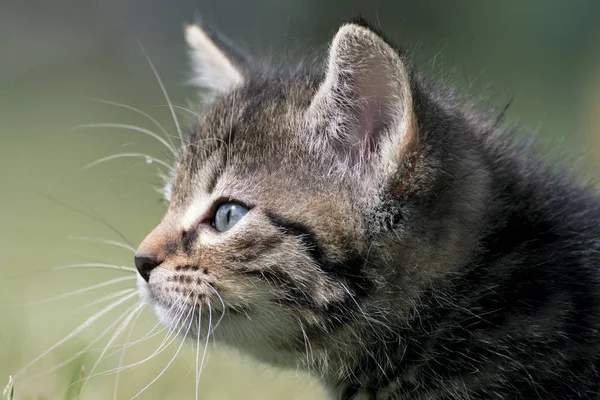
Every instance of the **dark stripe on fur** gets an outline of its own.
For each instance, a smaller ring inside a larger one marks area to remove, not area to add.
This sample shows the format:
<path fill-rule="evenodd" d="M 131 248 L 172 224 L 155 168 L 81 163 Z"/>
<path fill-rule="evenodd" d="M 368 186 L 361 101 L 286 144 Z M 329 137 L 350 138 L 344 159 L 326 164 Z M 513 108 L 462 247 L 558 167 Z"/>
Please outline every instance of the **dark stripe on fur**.
<path fill-rule="evenodd" d="M 291 221 L 283 218 L 272 213 L 266 213 L 267 217 L 272 225 L 274 226 L 284 233 L 295 236 L 300 239 L 308 251 L 308 254 L 316 261 L 321 261 L 324 256 L 322 249 L 320 247 L 314 234 L 310 228 L 304 224 L 296 221 Z"/>
<path fill-rule="evenodd" d="M 344 261 L 328 261 L 315 235 L 309 227 L 299 221 L 291 221 L 271 213 L 267 213 L 270 223 L 283 233 L 299 238 L 306 248 L 308 254 L 320 270 L 335 280 L 344 284 L 348 292 L 344 298 L 338 301 L 331 302 L 327 305 L 325 310 L 330 316 L 331 328 L 345 323 L 353 317 L 356 311 L 360 300 L 368 295 L 374 286 L 372 281 L 367 277 L 363 270 L 366 261 L 357 254 L 349 254 Z"/>
<path fill-rule="evenodd" d="M 233 143 L 235 136 L 236 131 L 232 126 L 229 131 L 226 137 L 226 141 L 222 140 L 216 140 L 216 148 L 212 152 L 220 151 L 220 158 L 221 156 L 220 164 L 221 166 L 215 170 L 213 174 L 210 178 L 209 183 L 206 189 L 208 193 L 212 193 L 220 177 L 223 173 L 227 166 L 229 160 L 229 156 L 228 154 Z"/>
<path fill-rule="evenodd" d="M 364 263 L 360 256 L 355 254 L 349 254 L 344 261 L 329 261 L 326 256 L 315 235 L 311 229 L 303 223 L 296 221 L 291 221 L 271 213 L 267 213 L 270 223 L 284 233 L 298 238 L 303 243 L 307 250 L 308 255 L 312 258 L 322 271 L 335 278 L 346 278 L 351 281 L 357 280 L 364 284 L 365 277 L 362 273 L 362 267 Z"/>

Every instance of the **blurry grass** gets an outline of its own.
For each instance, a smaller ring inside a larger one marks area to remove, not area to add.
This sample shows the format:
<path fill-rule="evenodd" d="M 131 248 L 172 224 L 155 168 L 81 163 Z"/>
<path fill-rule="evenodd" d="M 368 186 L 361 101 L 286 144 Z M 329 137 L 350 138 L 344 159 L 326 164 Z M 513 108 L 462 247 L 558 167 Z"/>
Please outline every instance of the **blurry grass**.
<path fill-rule="evenodd" d="M 67 389 L 65 399 L 77 399 L 81 397 L 84 382 L 85 374 L 85 365 L 82 364 L 79 368 L 74 368 L 72 374 L 71 383 Z"/>
<path fill-rule="evenodd" d="M 14 398 L 14 383 L 12 377 L 13 376 L 9 376 L 8 384 L 6 386 L 3 392 L 3 397 L 8 400 L 13 400 Z"/>

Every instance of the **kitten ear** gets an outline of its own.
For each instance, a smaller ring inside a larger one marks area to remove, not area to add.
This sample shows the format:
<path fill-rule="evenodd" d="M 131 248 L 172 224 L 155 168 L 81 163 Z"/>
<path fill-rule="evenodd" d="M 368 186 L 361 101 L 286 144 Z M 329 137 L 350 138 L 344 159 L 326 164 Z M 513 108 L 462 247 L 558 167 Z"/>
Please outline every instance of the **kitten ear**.
<path fill-rule="evenodd" d="M 378 34 L 371 29 L 358 23 L 349 23 L 340 27 L 331 44 L 325 78 L 312 101 L 308 112 L 310 121 L 317 124 L 317 135 L 322 137 L 325 130 L 326 140 L 333 144 L 335 148 L 352 169 L 373 160 L 376 155 L 385 163 L 397 163 L 415 135 L 415 128 L 412 99 L 408 74 L 404 64 L 398 53 Z"/>
<path fill-rule="evenodd" d="M 249 58 L 242 53 L 206 26 L 197 23 L 186 26 L 185 37 L 190 50 L 190 57 L 194 74 L 190 83 L 209 91 L 214 95 L 223 94 L 243 85 L 247 78 Z"/>

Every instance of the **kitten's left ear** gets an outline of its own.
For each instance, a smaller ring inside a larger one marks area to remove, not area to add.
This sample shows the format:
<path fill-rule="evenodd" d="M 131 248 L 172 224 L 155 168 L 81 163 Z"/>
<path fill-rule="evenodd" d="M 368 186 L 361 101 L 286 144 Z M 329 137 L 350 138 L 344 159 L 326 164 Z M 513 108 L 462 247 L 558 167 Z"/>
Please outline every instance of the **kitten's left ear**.
<path fill-rule="evenodd" d="M 244 84 L 250 71 L 251 59 L 229 43 L 204 24 L 198 23 L 186 26 L 185 37 L 190 50 L 190 56 L 194 74 L 190 83 L 209 91 L 214 95 L 224 94 Z"/>
<path fill-rule="evenodd" d="M 407 70 L 400 56 L 380 35 L 370 28 L 359 23 L 347 23 L 339 29 L 331 44 L 325 78 L 313 99 L 308 111 L 308 123 L 313 125 L 317 141 L 325 140 L 332 144 L 337 153 L 350 169 L 359 168 L 376 160 L 389 165 L 397 163 L 415 137 L 416 128 L 409 77 Z"/>

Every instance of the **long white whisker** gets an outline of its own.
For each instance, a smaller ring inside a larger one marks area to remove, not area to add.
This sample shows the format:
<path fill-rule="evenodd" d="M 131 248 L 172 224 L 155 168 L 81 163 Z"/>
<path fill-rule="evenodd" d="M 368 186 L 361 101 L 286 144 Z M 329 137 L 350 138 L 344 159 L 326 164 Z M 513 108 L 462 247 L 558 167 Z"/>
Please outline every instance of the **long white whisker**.
<path fill-rule="evenodd" d="M 75 336 L 85 329 L 101 317 L 115 308 L 127 300 L 131 298 L 138 293 L 132 293 L 106 307 L 94 315 L 89 318 L 83 323 L 76 328 L 69 334 L 62 339 L 57 342 L 37 357 L 35 358 L 22 368 L 19 372 L 14 375 L 15 379 L 25 371 L 25 370 L 45 356 L 49 353 Z"/>
<path fill-rule="evenodd" d="M 97 343 L 117 324 L 125 317 L 126 313 L 124 313 L 116 319 L 106 328 L 90 342 L 87 346 L 80 350 L 72 356 L 56 365 L 46 371 L 33 376 L 29 379 L 34 379 L 51 373 L 70 363 L 70 362 L 74 360 L 81 355 L 86 353 L 89 351 L 93 351 L 98 349 L 92 349 L 92 346 Z M 135 289 L 129 289 L 130 292 Z M 120 292 L 119 295 L 123 295 Z"/>
<path fill-rule="evenodd" d="M 60 200 L 47 194 L 42 192 L 37 192 L 42 196 L 55 203 L 67 209 L 79 214 L 83 215 L 92 220 L 101 224 L 109 229 L 117 235 L 127 243 L 131 245 L 130 241 L 126 237 L 122 232 L 117 229 L 108 221 L 92 209 L 86 205 L 79 198 L 79 203 L 86 209 L 82 209 Z"/>
<path fill-rule="evenodd" d="M 128 319 L 144 305 L 140 304 L 134 304 L 134 305 L 125 310 L 121 315 L 102 332 L 100 336 L 96 338 L 85 348 L 69 359 L 59 365 L 60 366 L 65 364 L 76 358 L 78 356 L 85 353 L 100 350 L 104 352 L 109 348 L 118 347 L 117 345 L 111 346 L 111 342 L 114 340 L 114 334 L 108 344 L 99 348 L 91 348 L 91 346 L 99 341 L 116 325 L 126 319 Z M 72 386 L 79 384 L 78 393 L 78 398 L 80 398 L 84 387 L 87 382 L 93 375 L 89 374 L 88 378 L 81 377 L 80 379 L 70 384 L 65 390 L 63 394 L 67 392 Z M 100 361 L 102 356 L 102 354 L 94 366 L 94 369 Z M 59 368 L 57 367 L 53 369 Z"/>
<path fill-rule="evenodd" d="M 68 238 L 71 240 L 74 240 L 90 242 L 102 243 L 111 245 L 129 250 L 134 253 L 135 253 L 136 249 L 134 247 L 124 243 L 112 240 L 91 237 L 77 236 L 73 236 Z"/>
<path fill-rule="evenodd" d="M 132 400 L 136 398 L 141 395 L 144 391 L 160 378 L 173 362 L 179 353 L 182 347 L 185 342 L 184 338 L 188 335 L 189 331 L 191 328 L 193 320 L 194 320 L 193 315 L 193 311 L 196 307 L 192 307 L 188 315 L 190 317 L 190 321 L 187 328 L 186 333 L 182 339 L 181 338 L 181 343 L 178 348 L 174 355 L 171 359 L 159 374 L 147 385 L 139 392 L 134 396 L 133 395 Z"/>
<path fill-rule="evenodd" d="M 203 370 L 206 358 L 208 348 L 208 344 L 210 337 L 211 332 L 212 316 L 212 311 L 210 303 L 208 300 L 207 304 L 209 311 L 208 329 L 205 341 L 203 353 L 198 373 L 198 380 L 201 375 Z"/>
<path fill-rule="evenodd" d="M 162 326 L 162 325 L 159 321 L 151 330 L 150 332 L 149 332 L 141 338 L 134 341 L 130 343 L 127 343 L 122 346 L 122 348 L 115 352 L 108 355 L 108 357 L 110 357 L 115 354 L 135 345 L 136 344 L 147 340 L 158 335 L 168 329 L 168 327 L 164 326 L 163 328 L 158 331 L 154 333 L 152 333 L 158 326 Z"/>
<path fill-rule="evenodd" d="M 125 318 L 127 312 L 125 312 L 114 321 L 91 341 L 88 345 L 67 359 L 54 366 L 48 370 L 33 376 L 29 379 L 35 379 L 44 376 L 53 372 L 68 364 L 79 357 L 80 355 L 99 349 L 92 349 L 93 345 L 100 341 L 110 330 Z"/>
<path fill-rule="evenodd" d="M 46 273 L 56 271 L 71 269 L 90 268 L 113 269 L 119 270 L 123 272 L 136 272 L 136 269 L 115 264 L 93 263 L 81 263 L 77 264 L 72 264 L 57 266 L 46 269 L 41 270 L 29 271 L 22 273 L 6 277 L 5 279 L 14 279 L 29 276 L 33 274 L 42 273 Z"/>
<path fill-rule="evenodd" d="M 110 354 L 106 357 L 111 357 L 118 352 L 122 352 L 138 343 L 145 341 L 160 334 L 169 328 L 168 326 L 163 326 L 163 328 L 153 334 L 157 327 L 162 326 L 162 323 L 159 321 L 149 332 L 142 337 L 130 343 L 129 344 L 128 339 L 125 344 L 122 345 L 120 349 Z M 172 331 L 169 329 L 166 336 L 158 347 L 161 349 L 165 342 L 169 340 L 171 336 Z M 114 370 L 118 373 L 121 369 L 127 369 L 121 367 L 120 364 L 119 368 Z M 169 311 L 178 304 L 174 303 L 169 309 Z M 156 354 L 152 354 L 153 357 Z"/>
<path fill-rule="evenodd" d="M 164 139 L 159 135 L 147 129 L 133 125 L 128 124 L 112 123 L 91 123 L 89 124 L 83 124 L 75 126 L 73 129 L 84 129 L 107 128 L 123 129 L 126 130 L 133 131 L 145 134 L 155 139 L 165 146 L 175 157 L 177 154 L 175 149 Z"/>
<path fill-rule="evenodd" d="M 125 339 L 125 343 L 129 344 L 129 342 L 134 331 L 134 329 L 139 318 L 143 314 L 140 311 L 132 322 L 128 333 Z M 121 371 L 118 370 L 115 375 L 115 379 L 113 396 L 113 400 L 117 400 L 119 383 Z M 123 346 L 119 360 L 119 369 L 123 365 L 126 350 L 129 345 Z"/>
<path fill-rule="evenodd" d="M 86 292 L 110 285 L 128 280 L 132 280 L 137 278 L 134 276 L 128 276 L 126 277 L 116 278 L 108 281 L 96 284 L 83 288 L 70 292 L 66 293 L 43 300 L 25 303 L 21 306 L 32 306 L 39 305 L 73 296 L 79 294 L 86 293 Z"/>
<path fill-rule="evenodd" d="M 170 326 L 168 330 L 167 334 L 159 346 L 157 351 L 162 352 L 161 347 L 162 348 L 164 344 L 172 338 L 176 338 L 177 336 L 176 334 L 174 335 L 176 329 L 184 315 L 185 311 L 185 307 L 181 307 L 180 303 L 176 301 L 171 306 L 167 312 L 168 313 L 176 307 L 181 308 L 176 312 L 176 316 Z M 190 295 L 189 293 L 183 301 L 184 305 Z M 173 340 L 171 340 L 164 348 L 168 347 Z M 150 357 L 158 353 L 156 352 Z"/>
<path fill-rule="evenodd" d="M 129 288 L 104 296 L 99 299 L 95 300 L 80 307 L 66 315 L 64 318 L 67 318 L 88 308 L 92 307 L 97 304 L 110 300 L 135 291 L 137 289 Z"/>
<path fill-rule="evenodd" d="M 82 393 L 90 378 L 93 374 L 111 345 L 122 333 L 126 328 L 137 313 L 139 313 L 144 306 L 144 304 L 139 304 L 133 307 L 134 309 L 130 312 L 131 308 L 126 311 L 126 313 L 129 313 L 125 319 L 113 334 L 105 346 L 102 352 L 99 356 L 97 360 L 94 364 L 90 371 L 88 376 L 81 386 L 80 393 Z"/>
<path fill-rule="evenodd" d="M 185 111 L 199 118 L 200 119 L 202 118 L 200 114 L 188 108 L 181 106 L 176 105 L 172 105 L 171 107 Z M 159 107 L 169 107 L 169 105 L 159 105 Z"/>
<path fill-rule="evenodd" d="M 226 306 L 221 296 L 218 292 L 212 285 L 208 284 L 207 285 L 215 294 L 219 300 L 221 304 L 222 308 L 221 316 L 219 318 L 217 322 L 212 329 L 212 330 L 209 331 L 208 335 L 212 334 L 221 322 L 225 314 L 226 310 Z"/>
<path fill-rule="evenodd" d="M 135 268 L 128 267 L 116 264 L 96 263 L 80 263 L 78 264 L 71 264 L 60 266 L 53 267 L 48 270 L 51 271 L 56 271 L 69 269 L 88 268 L 102 268 L 113 269 L 130 272 L 138 272 Z"/>
<path fill-rule="evenodd" d="M 99 334 L 86 346 L 80 350 L 72 356 L 62 361 L 48 370 L 39 374 L 32 376 L 31 379 L 34 379 L 51 373 L 70 363 L 81 355 L 90 352 L 103 349 L 101 348 L 91 348 L 97 343 L 113 328 L 126 317 L 128 312 L 136 306 L 134 305 L 126 310 Z"/>
<path fill-rule="evenodd" d="M 165 137 L 170 138 L 166 130 L 157 120 L 147 113 L 135 107 L 128 105 L 112 101 L 100 99 L 88 98 L 86 99 L 109 105 L 111 105 L 127 109 L 139 114 L 147 118 L 159 128 L 165 136 Z M 174 148 L 173 142 L 169 142 L 172 148 Z"/>
<path fill-rule="evenodd" d="M 147 162 L 151 163 L 154 162 L 166 168 L 171 171 L 173 171 L 173 167 L 164 161 L 148 155 L 140 153 L 121 153 L 101 158 L 82 167 L 82 170 L 86 170 L 105 162 L 116 159 L 121 158 L 130 158 L 128 157 L 137 158 L 145 158 Z"/>
<path fill-rule="evenodd" d="M 179 137 L 182 144 L 184 141 L 182 132 L 176 114 L 174 110 L 173 105 L 158 72 L 150 59 L 148 55 L 140 43 L 140 47 L 150 66 L 154 74 L 166 100 L 168 105 Z"/>
<path fill-rule="evenodd" d="M 198 319 L 196 351 L 195 364 L 195 400 L 199 400 L 199 380 L 200 376 L 199 361 L 200 344 L 201 330 L 201 318 L 202 306 L 200 303 L 198 314 Z"/>
<path fill-rule="evenodd" d="M 149 360 L 155 357 L 167 348 L 168 348 L 173 341 L 177 338 L 177 334 L 181 331 L 182 328 L 175 334 L 176 327 L 179 322 L 183 316 L 184 312 L 181 312 L 181 314 L 173 324 L 173 330 L 169 330 L 166 336 L 156 350 L 151 354 L 142 360 L 127 365 L 122 367 L 110 370 L 100 373 L 96 374 L 96 376 L 103 375 L 107 375 L 116 372 L 116 371 L 129 369 L 144 363 Z M 185 301 L 190 297 L 189 296 L 183 301 Z"/>

